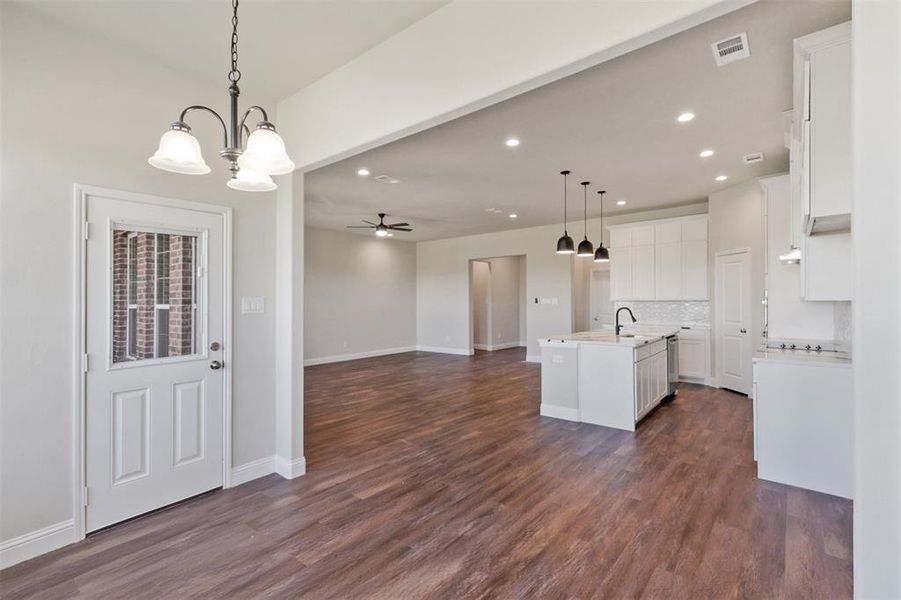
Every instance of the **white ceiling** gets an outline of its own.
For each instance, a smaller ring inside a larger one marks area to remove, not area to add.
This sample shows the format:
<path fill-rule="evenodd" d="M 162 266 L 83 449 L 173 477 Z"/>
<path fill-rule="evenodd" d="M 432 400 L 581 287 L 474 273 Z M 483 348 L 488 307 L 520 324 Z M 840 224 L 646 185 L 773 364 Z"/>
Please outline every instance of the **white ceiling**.
<path fill-rule="evenodd" d="M 771 0 L 758 3 L 570 77 L 448 123 L 311 172 L 306 179 L 306 216 L 308 225 L 339 230 L 382 211 L 413 225 L 414 233 L 396 234 L 395 239 L 426 240 L 560 222 L 562 218 L 562 169 L 570 169 L 570 217 L 582 215 L 581 180 L 592 180 L 589 217 L 599 214 L 596 189 L 608 189 L 607 214 L 704 201 L 710 193 L 752 178 L 787 170 L 789 156 L 784 146 L 781 113 L 791 107 L 792 39 L 850 19 L 850 2 Z M 719 68 L 715 65 L 709 44 L 743 31 L 748 33 L 751 58 Z M 767 160 L 752 166 L 743 165 L 743 155 L 763 151 Z M 686 110 L 698 116 L 688 124 L 677 123 L 675 117 Z M 402 182 L 388 185 L 373 179 L 384 173 Z M 519 148 L 507 148 L 503 142 L 512 135 L 522 140 Z M 711 159 L 699 159 L 698 153 L 707 147 L 716 151 Z M 360 166 L 372 171 L 367 179 L 355 174 Z M 713 181 L 721 173 L 730 177 L 725 183 Z M 502 214 L 485 212 L 489 208 L 503 208 Z M 626 207 L 616 207 L 616 200 L 627 199 Z M 506 216 L 510 211 L 520 215 L 515 221 Z"/>
<path fill-rule="evenodd" d="M 242 0 L 239 7 L 239 67 L 242 72 L 242 91 L 249 102 L 281 100 L 328 73 L 446 4 L 450 0 L 340 0 Z M 231 4 L 229 0 L 158 0 L 38 1 L 21 2 L 49 17 L 108 41 L 117 47 L 139 53 L 159 63 L 208 81 L 226 84 L 226 75 L 230 68 Z"/>

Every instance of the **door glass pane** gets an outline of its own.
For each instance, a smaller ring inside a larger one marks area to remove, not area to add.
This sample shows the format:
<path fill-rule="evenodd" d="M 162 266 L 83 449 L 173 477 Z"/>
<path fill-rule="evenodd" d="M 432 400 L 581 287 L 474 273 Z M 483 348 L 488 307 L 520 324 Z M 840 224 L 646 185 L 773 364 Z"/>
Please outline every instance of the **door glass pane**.
<path fill-rule="evenodd" d="M 196 263 L 197 235 L 144 232 L 116 228 L 113 232 L 113 259 L 112 280 L 113 300 L 112 329 L 112 354 L 114 363 L 169 357 L 192 355 L 198 352 L 200 335 L 198 314 L 199 290 Z"/>

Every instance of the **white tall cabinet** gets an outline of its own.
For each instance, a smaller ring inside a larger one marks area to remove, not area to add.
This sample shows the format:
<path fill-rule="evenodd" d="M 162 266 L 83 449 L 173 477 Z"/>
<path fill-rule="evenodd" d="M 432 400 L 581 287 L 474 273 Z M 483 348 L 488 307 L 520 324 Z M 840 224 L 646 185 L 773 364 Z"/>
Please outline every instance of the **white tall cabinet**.
<path fill-rule="evenodd" d="M 792 116 L 791 172 L 792 192 L 799 200 L 794 208 L 798 213 L 794 235 L 801 249 L 801 296 L 807 301 L 840 301 L 852 299 L 853 266 L 850 226 L 853 183 L 851 151 L 851 23 L 845 23 L 796 39 L 794 43 L 794 107 Z"/>
<path fill-rule="evenodd" d="M 639 300 L 675 301 L 682 300 L 708 300 L 707 215 L 695 216 L 610 226 L 610 240 L 611 296 L 614 301 Z"/>

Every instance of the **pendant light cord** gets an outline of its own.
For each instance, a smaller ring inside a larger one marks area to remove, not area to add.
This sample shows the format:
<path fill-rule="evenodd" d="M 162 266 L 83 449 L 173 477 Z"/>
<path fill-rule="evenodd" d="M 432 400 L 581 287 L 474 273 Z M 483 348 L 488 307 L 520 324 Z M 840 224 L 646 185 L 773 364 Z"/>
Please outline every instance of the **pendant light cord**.
<path fill-rule="evenodd" d="M 232 24 L 233 28 L 231 40 L 231 70 L 228 75 L 228 79 L 233 83 L 237 83 L 241 78 L 241 73 L 237 66 L 238 60 L 238 51 L 237 47 L 238 41 L 238 34 L 237 30 L 238 26 L 238 8 L 239 0 L 232 0 L 233 13 L 232 20 Z"/>
<path fill-rule="evenodd" d="M 601 238 L 600 245 L 603 246 L 603 230 L 604 232 L 603 225 L 603 207 L 604 195 L 607 191 L 599 191 L 598 193 L 601 199 L 600 205 L 601 204 L 600 220 L 601 232 Z"/>
<path fill-rule="evenodd" d="M 567 234 L 567 177 L 570 171 L 562 171 L 561 173 L 564 178 L 564 233 Z"/>
<path fill-rule="evenodd" d="M 584 225 L 583 229 L 584 233 L 584 238 L 587 239 L 587 189 L 590 182 L 583 182 L 583 206 L 584 210 L 583 215 L 584 219 L 583 223 Z"/>

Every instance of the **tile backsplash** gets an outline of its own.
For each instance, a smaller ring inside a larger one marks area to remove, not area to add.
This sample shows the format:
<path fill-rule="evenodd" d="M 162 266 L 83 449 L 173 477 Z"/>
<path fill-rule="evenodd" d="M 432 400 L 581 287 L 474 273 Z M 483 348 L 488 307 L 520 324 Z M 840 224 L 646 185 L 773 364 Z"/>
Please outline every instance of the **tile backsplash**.
<path fill-rule="evenodd" d="M 710 326 L 710 303 L 706 301 L 673 301 L 669 302 L 657 301 L 634 301 L 622 302 L 616 301 L 614 305 L 614 310 L 618 309 L 623 306 L 629 307 L 633 312 L 640 323 L 645 324 L 674 324 L 704 326 Z"/>
<path fill-rule="evenodd" d="M 852 334 L 852 305 L 850 301 L 847 302 L 834 302 L 834 336 L 836 341 L 841 342 L 846 345 L 849 352 L 851 350 Z"/>

